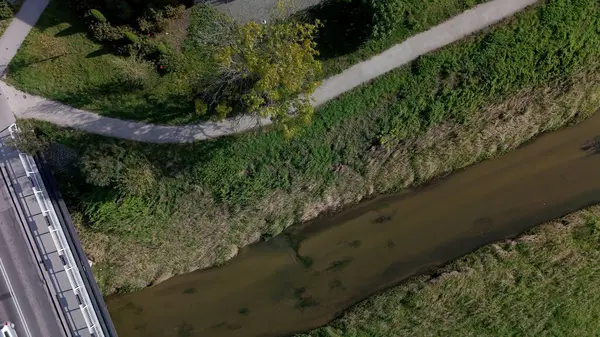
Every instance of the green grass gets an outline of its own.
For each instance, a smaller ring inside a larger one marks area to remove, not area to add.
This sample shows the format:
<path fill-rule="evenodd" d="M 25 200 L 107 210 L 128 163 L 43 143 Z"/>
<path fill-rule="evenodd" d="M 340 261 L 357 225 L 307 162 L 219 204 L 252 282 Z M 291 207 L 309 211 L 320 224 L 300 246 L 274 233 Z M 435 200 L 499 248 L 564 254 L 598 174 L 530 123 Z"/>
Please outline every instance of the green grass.
<path fill-rule="evenodd" d="M 158 123 L 181 124 L 196 122 L 204 118 L 193 113 L 194 87 L 206 73 L 211 73 L 211 63 L 203 50 L 194 46 L 193 41 L 187 41 L 184 45 L 185 64 L 181 71 L 163 76 L 158 75 L 151 64 L 113 55 L 110 50 L 90 40 L 87 35 L 87 29 L 70 11 L 66 0 L 53 0 L 46 10 L 9 67 L 9 82 L 22 90 L 112 117 Z M 329 22 L 323 32 L 322 50 L 329 48 L 333 41 L 351 41 L 355 44 L 361 40 L 361 45 L 343 46 L 345 52 L 339 56 L 340 48 L 328 53 L 328 59 L 324 61 L 325 74 L 333 74 L 359 61 L 378 53 L 412 35 L 446 19 L 483 0 L 439 0 L 431 1 L 411 0 L 405 7 L 402 18 L 387 37 L 367 41 L 359 36 L 352 35 L 355 30 L 346 30 L 350 22 L 335 22 L 327 17 L 332 10 L 337 13 L 349 4 L 363 1 L 335 1 L 326 10 L 318 11 L 313 15 Z M 202 29 L 208 13 L 200 7 L 195 7 L 190 14 L 190 30 Z M 167 41 L 174 39 L 172 33 L 169 38 L 163 34 L 162 38 Z M 346 18 L 361 21 L 360 15 Z M 368 34 L 369 22 L 364 22 L 367 31 L 359 34 Z M 339 36 L 339 27 L 344 29 L 344 36 Z"/>
<path fill-rule="evenodd" d="M 595 0 L 554 0 L 539 5 L 498 26 L 462 42 L 421 58 L 410 65 L 394 71 L 327 104 L 319 109 L 312 124 L 289 141 L 281 133 L 259 131 L 190 144 L 170 145 L 146 144 L 109 139 L 71 130 L 62 130 L 38 123 L 42 138 L 68 146 L 82 159 L 74 161 L 71 170 L 56 170 L 63 192 L 73 212 L 78 214 L 81 234 L 89 254 L 106 265 L 110 274 L 103 278 L 108 293 L 124 286 L 136 288 L 173 274 L 221 263 L 235 254 L 237 247 L 278 234 L 292 223 L 313 218 L 321 212 L 352 203 L 369 195 L 388 192 L 415 185 L 514 148 L 542 132 L 555 129 L 590 115 L 600 109 L 600 72 L 597 60 L 600 53 L 600 10 Z"/>
<path fill-rule="evenodd" d="M 71 14 L 64 0 L 53 0 L 44 13 L 9 66 L 9 82 L 28 92 L 40 95 L 78 107 L 100 112 L 104 115 L 119 118 L 156 122 L 187 123 L 197 117 L 193 115 L 193 91 L 190 84 L 209 69 L 202 57 L 203 52 L 184 46 L 185 63 L 181 72 L 160 76 L 153 65 L 146 62 L 113 55 L 112 51 L 88 39 L 87 30 L 79 20 Z M 192 18 L 196 11 L 192 10 Z"/>
<path fill-rule="evenodd" d="M 600 207 L 596 206 L 543 225 L 526 233 L 519 238 L 486 246 L 446 266 L 439 277 L 432 279 L 425 277 L 418 277 L 358 304 L 329 325 L 296 337 L 336 337 L 461 336 L 596 336 L 600 330 L 600 263 Z"/>

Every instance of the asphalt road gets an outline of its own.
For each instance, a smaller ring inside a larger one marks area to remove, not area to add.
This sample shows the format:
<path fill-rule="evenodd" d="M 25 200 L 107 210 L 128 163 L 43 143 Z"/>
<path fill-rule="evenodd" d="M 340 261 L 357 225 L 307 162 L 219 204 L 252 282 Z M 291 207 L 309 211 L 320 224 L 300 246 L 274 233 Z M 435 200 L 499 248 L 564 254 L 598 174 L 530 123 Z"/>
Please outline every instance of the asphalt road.
<path fill-rule="evenodd" d="M 0 180 L 0 299 L 0 321 L 11 321 L 15 323 L 19 337 L 64 337 L 64 331 L 59 325 L 55 310 L 39 272 L 39 268 L 29 249 L 29 243 L 26 239 L 21 224 L 17 218 L 10 196 L 3 180 Z"/>

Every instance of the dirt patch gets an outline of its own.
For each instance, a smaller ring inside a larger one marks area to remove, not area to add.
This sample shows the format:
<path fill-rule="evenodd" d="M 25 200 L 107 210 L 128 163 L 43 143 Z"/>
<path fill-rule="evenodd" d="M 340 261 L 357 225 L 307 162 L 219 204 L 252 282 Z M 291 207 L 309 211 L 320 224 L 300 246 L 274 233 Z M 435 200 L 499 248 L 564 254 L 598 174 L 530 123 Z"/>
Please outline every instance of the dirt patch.
<path fill-rule="evenodd" d="M 182 16 L 170 21 L 165 30 L 161 33 L 156 35 L 156 38 L 170 47 L 175 50 L 181 51 L 185 40 L 187 36 L 187 30 L 189 25 L 190 19 L 190 14 L 191 10 L 189 7 Z"/>

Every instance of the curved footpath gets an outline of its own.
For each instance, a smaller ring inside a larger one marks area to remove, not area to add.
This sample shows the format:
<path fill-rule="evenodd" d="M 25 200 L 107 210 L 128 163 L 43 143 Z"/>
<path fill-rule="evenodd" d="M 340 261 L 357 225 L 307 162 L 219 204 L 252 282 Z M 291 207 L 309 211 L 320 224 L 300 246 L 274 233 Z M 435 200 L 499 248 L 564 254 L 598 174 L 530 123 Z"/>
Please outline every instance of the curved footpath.
<path fill-rule="evenodd" d="M 0 93 L 6 98 L 14 114 L 19 118 L 31 118 L 46 121 L 54 124 L 78 129 L 101 135 L 144 142 L 165 143 L 182 143 L 218 137 L 248 130 L 260 125 L 271 124 L 268 119 L 259 119 L 249 116 L 217 122 L 207 122 L 191 125 L 172 126 L 160 125 L 114 119 L 78 109 L 40 97 L 24 93 L 0 81 Z M 322 104 L 354 88 L 413 60 L 419 56 L 452 43 L 516 13 L 537 2 L 537 0 L 493 0 L 466 11 L 455 17 L 427 31 L 420 33 L 393 47 L 336 75 L 326 79 L 313 95 L 315 107 Z M 0 50 L 4 51 L 6 41 L 18 46 L 23 40 L 15 42 L 10 33 L 19 31 L 9 27 L 0 40 Z M 15 53 L 6 53 L 11 55 L 0 60 L 0 64 L 7 64 Z M 10 25 L 24 23 L 17 18 Z M 40 0 L 27 0 L 26 2 Z"/>

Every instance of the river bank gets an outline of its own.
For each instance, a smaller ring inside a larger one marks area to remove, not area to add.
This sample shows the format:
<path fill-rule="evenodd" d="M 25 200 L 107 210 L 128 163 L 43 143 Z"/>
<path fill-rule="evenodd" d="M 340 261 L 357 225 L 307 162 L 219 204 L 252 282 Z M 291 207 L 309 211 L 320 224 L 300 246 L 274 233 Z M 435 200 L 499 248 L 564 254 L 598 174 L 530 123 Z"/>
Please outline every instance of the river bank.
<path fill-rule="evenodd" d="M 312 124 L 292 139 L 286 139 L 280 132 L 263 130 L 189 144 L 144 144 L 106 138 L 38 123 L 38 132 L 43 144 L 61 144 L 70 149 L 71 156 L 57 159 L 55 174 L 76 222 L 86 253 L 94 262 L 94 272 L 105 294 L 137 290 L 160 282 L 174 275 L 222 264 L 236 255 L 240 247 L 275 236 L 291 224 L 300 223 L 378 195 L 417 186 L 459 169 L 512 150 L 541 134 L 584 119 L 598 109 L 598 35 L 595 29 L 599 16 L 590 15 L 590 11 L 598 11 L 597 2 L 589 0 L 557 0 L 531 8 L 510 21 L 419 59 L 408 66 L 396 70 L 321 107 Z"/>
<path fill-rule="evenodd" d="M 600 328 L 597 318 L 600 314 L 597 304 L 600 299 L 600 270 L 598 266 L 600 235 L 600 204 L 549 222 L 526 232 L 517 238 L 497 242 L 465 256 L 436 271 L 435 275 L 411 278 L 402 284 L 360 303 L 326 326 L 295 337 L 344 337 L 367 336 L 389 337 L 410 336 L 455 336 L 524 335 L 593 336 Z"/>
<path fill-rule="evenodd" d="M 593 152 L 582 150 L 583 145 L 599 136 L 600 114 L 596 114 L 583 123 L 545 135 L 529 144 L 498 158 L 480 163 L 420 189 L 374 199 L 334 216 L 321 219 L 293 228 L 282 236 L 243 250 L 240 255 L 221 267 L 179 276 L 142 291 L 108 298 L 108 305 L 118 330 L 132 337 L 203 335 L 217 336 L 280 336 L 324 325 L 354 303 L 419 273 L 435 271 L 437 267 L 488 243 L 515 236 L 531 227 L 592 204 L 600 203 L 600 180 L 596 179 L 600 166 L 600 156 Z M 160 320 L 165 323 L 158 328 L 152 323 Z"/>

